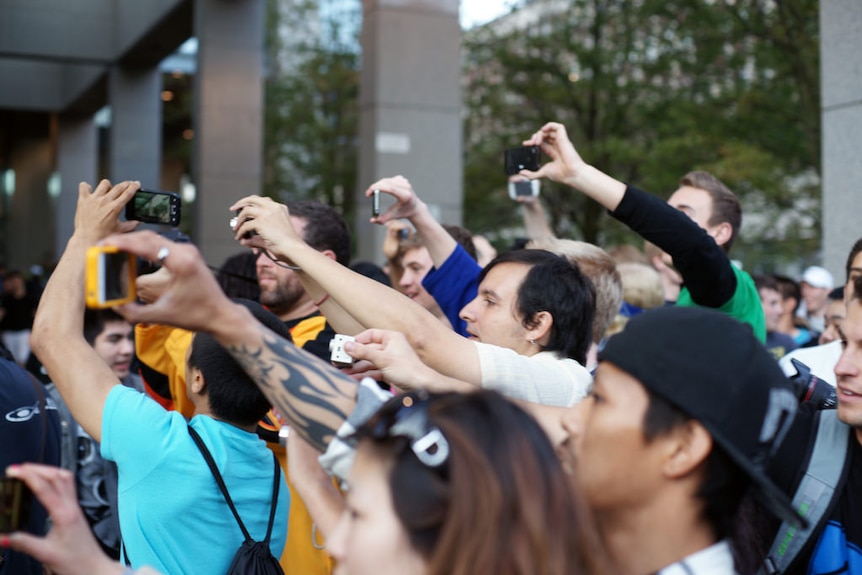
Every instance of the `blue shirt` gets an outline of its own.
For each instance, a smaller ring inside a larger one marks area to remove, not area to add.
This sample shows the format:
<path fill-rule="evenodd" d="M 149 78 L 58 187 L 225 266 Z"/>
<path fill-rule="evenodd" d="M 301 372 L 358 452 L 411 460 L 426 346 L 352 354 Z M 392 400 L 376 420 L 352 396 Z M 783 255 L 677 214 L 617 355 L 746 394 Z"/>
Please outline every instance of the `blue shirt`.
<path fill-rule="evenodd" d="M 243 540 L 243 536 L 204 459 L 188 432 L 186 421 L 180 413 L 167 411 L 144 394 L 117 384 L 109 393 L 103 412 L 101 452 L 104 458 L 117 463 L 119 473 L 118 494 L 120 523 L 126 555 L 134 567 L 148 565 L 163 573 L 177 574 L 224 574 Z M 253 539 L 264 540 L 270 512 L 273 481 L 273 454 L 255 434 L 207 416 L 194 416 L 190 423 L 203 439 L 214 459 L 240 516 Z M 290 492 L 282 479 L 270 546 L 274 557 L 280 557 L 286 540 Z"/>
<path fill-rule="evenodd" d="M 455 249 L 439 268 L 431 268 L 422 281 L 422 285 L 435 300 L 450 322 L 454 330 L 461 335 L 467 337 L 466 322 L 459 317 L 460 311 L 475 298 L 478 292 L 478 278 L 482 269 L 459 243 Z"/>

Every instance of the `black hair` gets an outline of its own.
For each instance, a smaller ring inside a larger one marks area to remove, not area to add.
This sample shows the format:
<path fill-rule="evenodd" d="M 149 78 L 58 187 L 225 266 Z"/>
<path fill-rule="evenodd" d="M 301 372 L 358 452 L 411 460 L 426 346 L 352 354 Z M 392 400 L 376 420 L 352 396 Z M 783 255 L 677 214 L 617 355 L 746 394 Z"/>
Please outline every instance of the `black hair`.
<path fill-rule="evenodd" d="M 191 349 L 188 360 L 188 366 L 199 369 L 204 377 L 205 385 L 203 393 L 207 395 L 212 412 L 217 418 L 242 426 L 252 425 L 260 420 L 270 408 L 270 403 L 251 378 L 220 343 L 209 333 L 197 333 L 192 340 Z M 247 307 L 258 321 L 271 330 L 288 341 L 293 341 L 288 328 L 279 318 L 259 304 L 250 300 L 234 299 L 234 301 Z"/>
<path fill-rule="evenodd" d="M 592 342 L 592 329 L 595 313 L 595 290 L 591 281 L 582 273 L 577 265 L 564 257 L 545 250 L 527 249 L 507 252 L 498 256 L 481 271 L 478 279 L 479 285 L 491 269 L 500 264 L 509 263 L 524 264 L 531 267 L 518 289 L 517 308 L 522 317 L 522 324 L 528 329 L 535 324 L 536 316 L 540 311 L 547 311 L 553 318 L 549 340 L 543 349 L 561 354 L 585 365 L 587 352 Z"/>
<path fill-rule="evenodd" d="M 319 251 L 332 250 L 335 254 L 337 261 L 346 267 L 349 263 L 351 254 L 351 241 L 349 229 L 343 217 L 331 207 L 320 202 L 308 200 L 286 202 L 291 215 L 305 220 L 306 224 L 303 234 L 303 240 L 310 246 Z"/>
<path fill-rule="evenodd" d="M 703 515 L 713 529 L 715 535 L 719 540 L 728 537 L 734 530 L 737 512 L 750 484 L 750 480 L 748 476 L 719 445 L 713 442 L 713 446 L 705 461 L 704 479 L 697 491 L 696 495 L 704 504 Z M 645 388 L 649 398 L 648 404 L 643 420 L 643 434 L 647 443 L 694 419 L 668 401 Z"/>
<path fill-rule="evenodd" d="M 83 335 L 88 344 L 93 345 L 96 338 L 104 331 L 106 322 L 122 322 L 126 323 L 126 319 L 111 309 L 96 309 L 86 308 L 84 315 L 84 320 Z"/>
<path fill-rule="evenodd" d="M 260 290 L 257 278 L 256 265 L 257 255 L 252 251 L 248 250 L 228 257 L 217 271 L 216 278 L 221 288 L 228 297 L 246 299 L 259 302 Z"/>
<path fill-rule="evenodd" d="M 851 269 L 853 261 L 858 254 L 862 251 L 862 238 L 860 238 L 852 246 L 847 258 L 845 266 L 845 282 L 849 281 Z"/>
<path fill-rule="evenodd" d="M 799 283 L 789 277 L 781 275 L 775 275 L 774 277 L 778 284 L 780 294 L 783 301 L 793 297 L 796 301 L 796 305 L 793 311 L 795 312 L 798 308 L 802 301 L 801 290 Z"/>
<path fill-rule="evenodd" d="M 754 282 L 757 290 L 766 289 L 772 290 L 780 292 L 779 286 L 778 282 L 774 276 L 766 274 L 762 275 L 757 275 L 753 277 Z"/>
<path fill-rule="evenodd" d="M 380 266 L 368 261 L 359 261 L 350 265 L 350 269 L 364 276 L 372 279 L 389 287 L 391 287 L 391 279 L 388 274 L 386 274 Z"/>

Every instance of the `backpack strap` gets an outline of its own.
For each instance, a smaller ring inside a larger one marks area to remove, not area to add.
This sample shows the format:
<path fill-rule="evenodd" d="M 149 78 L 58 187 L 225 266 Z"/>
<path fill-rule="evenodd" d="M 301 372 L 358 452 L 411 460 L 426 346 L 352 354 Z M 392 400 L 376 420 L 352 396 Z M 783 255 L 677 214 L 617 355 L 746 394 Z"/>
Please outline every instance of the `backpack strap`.
<path fill-rule="evenodd" d="M 818 532 L 827 513 L 831 508 L 835 493 L 845 476 L 849 460 L 847 456 L 850 436 L 850 427 L 838 419 L 836 410 L 821 410 L 819 414 L 816 437 L 805 474 L 802 478 L 793 497 L 792 505 L 808 522 L 807 528 L 797 528 L 785 522 L 781 524 L 759 574 L 771 575 L 785 572 L 815 532 Z"/>
<path fill-rule="evenodd" d="M 188 432 L 201 452 L 224 498 L 231 510 L 247 542 L 253 542 L 253 540 L 248 532 L 239 515 L 230 496 L 223 479 L 209 451 L 198 433 L 188 424 Z M 280 467 L 275 454 L 273 454 L 274 464 L 274 470 L 273 491 L 270 514 L 266 537 L 264 541 L 268 546 L 273 525 L 279 489 Z"/>

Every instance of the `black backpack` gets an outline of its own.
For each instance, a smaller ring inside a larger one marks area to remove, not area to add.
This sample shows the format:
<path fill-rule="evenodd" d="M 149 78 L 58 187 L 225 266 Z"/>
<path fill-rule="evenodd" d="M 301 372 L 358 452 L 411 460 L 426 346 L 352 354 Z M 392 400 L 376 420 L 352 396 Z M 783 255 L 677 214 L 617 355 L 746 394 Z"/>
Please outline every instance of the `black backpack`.
<path fill-rule="evenodd" d="M 223 480 L 209 451 L 198 434 L 192 427 L 188 426 L 189 433 L 195 442 L 205 459 L 244 536 L 244 541 L 237 551 L 227 572 L 228 575 L 285 575 L 277 558 L 272 555 L 270 548 L 270 540 L 275 514 L 280 484 L 280 467 L 277 459 L 273 453 L 274 469 L 273 491 L 269 521 L 266 536 L 263 541 L 253 541 L 237 512 Z"/>

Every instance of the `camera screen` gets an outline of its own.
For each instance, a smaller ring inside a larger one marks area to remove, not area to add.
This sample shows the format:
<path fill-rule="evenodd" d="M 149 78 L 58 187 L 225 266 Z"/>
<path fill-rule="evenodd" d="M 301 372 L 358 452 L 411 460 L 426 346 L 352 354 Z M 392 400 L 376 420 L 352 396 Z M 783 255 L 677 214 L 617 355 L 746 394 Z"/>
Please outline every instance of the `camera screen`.
<path fill-rule="evenodd" d="M 136 193 L 133 200 L 134 204 L 134 209 L 137 219 L 161 223 L 170 223 L 171 219 L 171 196 L 167 194 L 159 194 L 142 190 Z"/>
<path fill-rule="evenodd" d="M 112 301 L 126 298 L 129 288 L 128 282 L 129 272 L 129 253 L 121 252 L 116 253 L 107 253 L 103 255 L 103 289 L 104 301 Z"/>
<path fill-rule="evenodd" d="M 32 494 L 25 484 L 18 479 L 10 478 L 3 478 L 0 482 L 0 533 L 7 533 L 25 528 L 29 518 L 29 513 L 32 500 Z"/>

